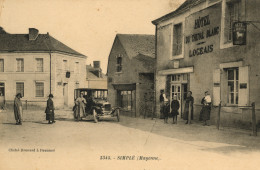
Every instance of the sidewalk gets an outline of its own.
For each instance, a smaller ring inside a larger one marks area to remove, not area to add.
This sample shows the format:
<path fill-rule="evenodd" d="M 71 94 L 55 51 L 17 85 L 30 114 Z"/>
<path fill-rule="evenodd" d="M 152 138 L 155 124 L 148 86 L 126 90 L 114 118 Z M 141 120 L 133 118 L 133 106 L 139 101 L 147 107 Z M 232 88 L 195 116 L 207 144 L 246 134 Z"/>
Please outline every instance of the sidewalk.
<path fill-rule="evenodd" d="M 233 145 L 232 147 L 230 146 L 219 148 L 214 148 L 215 151 L 223 152 L 227 153 L 237 151 L 241 152 L 244 151 L 260 151 L 260 136 L 255 137 L 250 135 L 251 131 L 244 130 L 231 128 L 225 128 L 221 127 L 218 131 L 215 125 L 207 126 L 202 126 L 202 123 L 195 122 L 193 121 L 191 125 L 185 124 L 187 122 L 183 120 L 178 120 L 178 124 L 172 124 L 172 119 L 168 119 L 168 124 L 165 124 L 163 119 L 155 119 L 151 120 L 151 118 L 144 119 L 142 118 L 136 118 L 124 116 L 121 116 L 121 120 L 119 123 L 120 125 L 144 131 L 153 133 L 155 134 L 173 138 L 180 140 L 194 143 L 195 142 L 199 143 L 205 141 L 207 142 L 218 143 Z"/>

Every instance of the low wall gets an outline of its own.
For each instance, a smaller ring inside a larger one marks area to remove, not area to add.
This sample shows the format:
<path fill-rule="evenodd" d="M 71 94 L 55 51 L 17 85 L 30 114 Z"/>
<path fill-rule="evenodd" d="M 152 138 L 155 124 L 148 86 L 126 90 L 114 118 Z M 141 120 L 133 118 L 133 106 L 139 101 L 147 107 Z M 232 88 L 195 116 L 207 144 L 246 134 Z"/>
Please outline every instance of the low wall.
<path fill-rule="evenodd" d="M 248 129 L 248 130 L 252 129 L 252 108 L 250 107 L 246 108 L 230 107 L 221 107 L 220 116 L 220 126 L 225 127 L 233 127 L 237 128 Z M 217 107 L 212 107 L 210 117 L 210 123 L 213 125 L 215 125 L 217 121 L 217 116 L 219 108 Z M 199 116 L 202 105 L 194 105 L 194 120 L 199 120 Z M 257 127 L 260 128 L 260 110 L 258 109 L 255 110 L 256 115 Z"/>

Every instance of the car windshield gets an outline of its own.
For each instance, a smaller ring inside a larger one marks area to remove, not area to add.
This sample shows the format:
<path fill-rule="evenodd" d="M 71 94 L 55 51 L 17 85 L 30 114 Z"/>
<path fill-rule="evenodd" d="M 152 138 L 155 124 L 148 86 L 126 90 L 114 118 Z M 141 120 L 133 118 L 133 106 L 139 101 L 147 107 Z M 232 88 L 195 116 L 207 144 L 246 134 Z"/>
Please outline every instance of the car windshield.
<path fill-rule="evenodd" d="M 93 95 L 94 99 L 103 99 L 103 100 L 107 99 L 107 91 L 101 90 L 95 90 L 94 92 L 93 90 Z"/>

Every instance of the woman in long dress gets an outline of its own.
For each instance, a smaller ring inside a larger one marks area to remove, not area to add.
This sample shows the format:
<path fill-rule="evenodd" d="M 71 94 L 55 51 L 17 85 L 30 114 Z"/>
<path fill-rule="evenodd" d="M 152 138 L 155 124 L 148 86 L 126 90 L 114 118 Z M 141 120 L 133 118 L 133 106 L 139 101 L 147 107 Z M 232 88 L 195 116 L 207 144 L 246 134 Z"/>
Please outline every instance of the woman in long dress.
<path fill-rule="evenodd" d="M 207 125 L 209 126 L 208 120 L 209 122 L 210 119 L 211 103 L 211 98 L 207 90 L 205 93 L 205 97 L 203 98 L 201 102 L 203 105 L 200 115 L 200 120 L 201 120 L 205 123 L 203 124 L 204 126 Z"/>
<path fill-rule="evenodd" d="M 53 95 L 51 94 L 50 93 L 49 98 L 47 101 L 47 106 L 45 111 L 46 115 L 46 121 L 47 119 L 49 124 L 55 123 L 54 116 L 54 103 L 52 99 L 53 99 Z"/>
<path fill-rule="evenodd" d="M 185 104 L 183 118 L 184 120 L 188 120 L 186 122 L 186 124 L 188 124 L 189 110 L 189 103 L 191 103 L 191 114 L 190 112 L 191 116 L 191 120 L 193 120 L 193 108 L 194 98 L 192 97 L 192 93 L 190 90 L 187 94 L 187 99 L 186 97 Z"/>
<path fill-rule="evenodd" d="M 75 102 L 76 106 L 77 106 L 76 115 L 76 120 L 78 121 L 82 119 L 84 117 L 86 117 L 85 108 L 86 103 L 86 99 L 83 97 L 83 93 L 81 93 L 80 97 L 77 98 Z"/>
<path fill-rule="evenodd" d="M 22 125 L 22 112 L 23 114 L 22 103 L 20 99 L 22 98 L 22 97 L 21 93 L 18 93 L 15 98 L 14 101 L 14 114 L 16 122 L 16 125 Z"/>

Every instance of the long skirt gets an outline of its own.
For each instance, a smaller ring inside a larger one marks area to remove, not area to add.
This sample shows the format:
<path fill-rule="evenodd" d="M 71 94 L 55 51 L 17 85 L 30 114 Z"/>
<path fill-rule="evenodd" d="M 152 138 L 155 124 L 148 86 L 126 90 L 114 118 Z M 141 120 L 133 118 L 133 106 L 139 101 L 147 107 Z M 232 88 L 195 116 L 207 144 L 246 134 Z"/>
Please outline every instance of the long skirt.
<path fill-rule="evenodd" d="M 201 111 L 200 114 L 200 120 L 204 121 L 209 120 L 210 120 L 210 113 L 211 109 L 210 106 L 203 106 Z"/>
<path fill-rule="evenodd" d="M 53 121 L 54 121 L 54 112 L 49 112 L 51 113 L 46 113 L 46 120 Z"/>
<path fill-rule="evenodd" d="M 15 120 L 18 121 L 22 121 L 22 117 L 23 111 L 21 106 L 17 109 L 19 109 L 18 111 L 15 107 L 14 112 Z"/>

